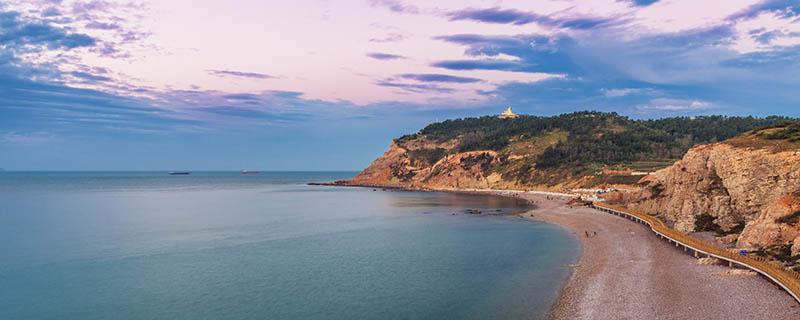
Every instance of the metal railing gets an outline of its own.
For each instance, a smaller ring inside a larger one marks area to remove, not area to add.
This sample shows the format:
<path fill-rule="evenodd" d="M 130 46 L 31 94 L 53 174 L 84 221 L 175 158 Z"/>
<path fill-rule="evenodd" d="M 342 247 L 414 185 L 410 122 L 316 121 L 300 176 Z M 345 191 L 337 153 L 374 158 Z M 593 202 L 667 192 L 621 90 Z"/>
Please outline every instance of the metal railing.
<path fill-rule="evenodd" d="M 710 242 L 692 237 L 666 226 L 661 219 L 635 210 L 601 203 L 593 203 L 592 206 L 596 209 L 618 215 L 624 215 L 639 222 L 649 225 L 652 231 L 659 235 L 693 250 L 697 252 L 748 268 L 765 276 L 773 281 L 788 292 L 794 299 L 800 303 L 800 273 L 790 269 L 777 262 L 752 254 L 741 254 L 739 250 L 721 247 Z"/>

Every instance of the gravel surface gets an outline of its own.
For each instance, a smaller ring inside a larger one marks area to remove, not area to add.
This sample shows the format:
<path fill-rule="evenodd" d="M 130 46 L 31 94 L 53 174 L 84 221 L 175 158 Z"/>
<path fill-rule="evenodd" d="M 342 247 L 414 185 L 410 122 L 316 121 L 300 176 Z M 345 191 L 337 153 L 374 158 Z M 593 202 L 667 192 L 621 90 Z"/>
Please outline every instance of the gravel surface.
<path fill-rule="evenodd" d="M 563 200 L 546 200 L 544 196 L 534 195 L 523 195 L 538 204 L 538 208 L 523 216 L 560 225 L 570 230 L 582 240 L 584 253 L 551 312 L 551 319 L 800 319 L 800 305 L 787 293 L 766 278 L 756 275 L 729 273 L 730 268 L 718 265 L 702 265 L 689 253 L 659 238 L 645 225 L 592 209 L 581 207 L 569 208 Z M 585 230 L 590 233 L 597 232 L 596 236 L 585 237 Z"/>

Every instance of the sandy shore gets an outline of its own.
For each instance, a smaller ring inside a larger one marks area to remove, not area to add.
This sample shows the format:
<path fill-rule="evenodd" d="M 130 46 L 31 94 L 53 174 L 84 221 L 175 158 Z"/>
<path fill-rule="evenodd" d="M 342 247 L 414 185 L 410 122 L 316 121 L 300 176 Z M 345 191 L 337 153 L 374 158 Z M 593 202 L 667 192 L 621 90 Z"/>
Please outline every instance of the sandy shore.
<path fill-rule="evenodd" d="M 731 269 L 724 266 L 698 264 L 698 260 L 673 245 L 661 240 L 644 225 L 592 209 L 580 207 L 570 208 L 562 200 L 546 200 L 545 196 L 525 194 L 520 196 L 537 203 L 538 208 L 522 215 L 526 217 L 556 224 L 567 228 L 582 240 L 584 251 L 579 263 L 562 292 L 551 313 L 552 319 L 800 319 L 800 305 L 789 295 L 765 278 L 757 275 L 721 275 Z M 597 236 L 585 237 L 585 230 L 590 233 L 597 232 Z"/>

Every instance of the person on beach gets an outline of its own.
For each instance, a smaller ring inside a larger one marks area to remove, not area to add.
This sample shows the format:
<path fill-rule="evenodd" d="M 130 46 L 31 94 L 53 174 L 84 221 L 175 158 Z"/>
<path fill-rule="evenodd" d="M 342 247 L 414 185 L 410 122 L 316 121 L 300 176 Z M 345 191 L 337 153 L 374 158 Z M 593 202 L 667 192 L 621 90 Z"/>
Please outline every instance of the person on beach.
<path fill-rule="evenodd" d="M 589 236 L 588 231 L 585 231 L 585 235 L 587 239 Z"/>

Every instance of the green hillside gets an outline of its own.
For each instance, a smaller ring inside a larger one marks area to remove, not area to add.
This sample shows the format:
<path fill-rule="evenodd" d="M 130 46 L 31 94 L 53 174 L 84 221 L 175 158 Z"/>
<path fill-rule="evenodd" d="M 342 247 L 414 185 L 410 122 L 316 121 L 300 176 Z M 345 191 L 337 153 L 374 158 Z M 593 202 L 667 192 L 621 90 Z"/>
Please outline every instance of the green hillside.
<path fill-rule="evenodd" d="M 502 119 L 494 116 L 449 120 L 428 125 L 418 133 L 404 136 L 395 140 L 398 145 L 407 149 L 412 162 L 419 165 L 430 165 L 449 154 L 472 151 L 489 150 L 498 152 L 503 161 L 486 169 L 485 175 L 495 172 L 500 173 L 504 180 L 515 181 L 525 185 L 555 184 L 569 177 L 594 176 L 583 184 L 589 185 L 605 183 L 633 183 L 639 178 L 629 175 L 598 177 L 597 172 L 604 170 L 651 171 L 668 166 L 681 157 L 691 147 L 698 144 L 722 141 L 752 130 L 780 125 L 787 128 L 779 133 L 791 139 L 797 134 L 796 123 L 786 122 L 792 119 L 774 116 L 765 118 L 714 116 L 664 118 L 653 120 L 633 120 L 614 113 L 592 112 L 584 111 L 550 117 L 528 116 Z"/>

